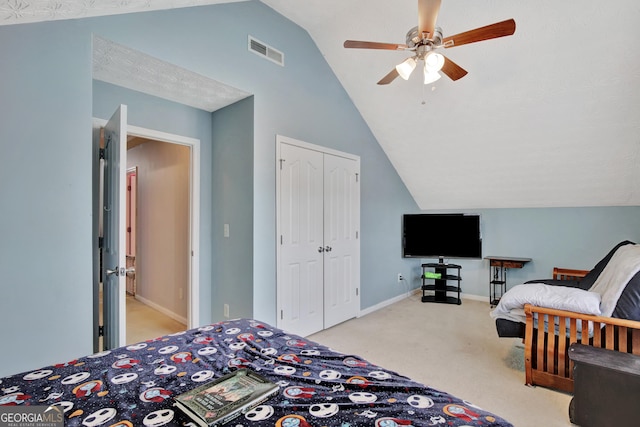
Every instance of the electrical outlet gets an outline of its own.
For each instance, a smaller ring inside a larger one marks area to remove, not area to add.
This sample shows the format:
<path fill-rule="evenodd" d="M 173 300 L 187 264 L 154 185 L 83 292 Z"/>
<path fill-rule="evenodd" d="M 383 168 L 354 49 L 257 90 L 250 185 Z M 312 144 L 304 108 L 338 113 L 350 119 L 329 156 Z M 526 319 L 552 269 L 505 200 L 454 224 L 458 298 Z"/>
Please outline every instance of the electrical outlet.
<path fill-rule="evenodd" d="M 224 313 L 223 313 L 225 318 L 229 318 L 229 304 L 224 304 L 224 308 L 223 309 Z"/>
<path fill-rule="evenodd" d="M 404 279 L 402 274 L 400 273 L 398 273 L 397 278 L 398 283 L 401 283 Z"/>

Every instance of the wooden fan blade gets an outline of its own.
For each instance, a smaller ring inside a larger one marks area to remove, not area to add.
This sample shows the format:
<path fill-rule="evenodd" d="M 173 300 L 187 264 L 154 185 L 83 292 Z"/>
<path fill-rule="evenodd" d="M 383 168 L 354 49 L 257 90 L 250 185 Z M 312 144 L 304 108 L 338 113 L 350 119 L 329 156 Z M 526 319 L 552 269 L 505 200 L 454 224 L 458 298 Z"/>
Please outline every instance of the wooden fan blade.
<path fill-rule="evenodd" d="M 386 85 L 390 83 L 394 80 L 399 76 L 399 74 L 395 68 L 390 72 L 377 83 L 379 85 Z"/>
<path fill-rule="evenodd" d="M 418 34 L 421 38 L 425 32 L 430 34 L 428 35 L 433 35 L 441 3 L 441 0 L 418 0 Z"/>
<path fill-rule="evenodd" d="M 445 61 L 441 71 L 448 76 L 451 80 L 455 81 L 465 76 L 468 72 L 458 65 L 446 57 L 445 56 Z"/>
<path fill-rule="evenodd" d="M 443 39 L 443 45 L 448 48 L 495 38 L 513 35 L 516 28 L 516 24 L 514 19 L 510 19 L 501 22 L 478 28 L 451 36 Z M 449 42 L 450 46 L 447 46 L 447 42 Z M 451 45 L 451 40 L 454 43 Z"/>
<path fill-rule="evenodd" d="M 343 45 L 346 48 L 354 48 L 371 49 L 394 50 L 404 50 L 408 48 L 408 46 L 404 44 L 382 43 L 378 42 L 362 41 L 350 40 L 346 40 Z"/>

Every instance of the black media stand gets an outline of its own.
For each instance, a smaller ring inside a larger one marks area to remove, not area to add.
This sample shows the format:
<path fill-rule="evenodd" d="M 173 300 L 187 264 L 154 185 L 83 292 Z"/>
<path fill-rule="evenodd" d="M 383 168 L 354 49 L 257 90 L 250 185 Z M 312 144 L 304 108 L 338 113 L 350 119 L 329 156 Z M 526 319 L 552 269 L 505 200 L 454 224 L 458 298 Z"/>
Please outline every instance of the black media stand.
<path fill-rule="evenodd" d="M 433 263 L 422 264 L 422 302 L 431 302 L 455 304 L 460 305 L 461 301 L 460 292 L 461 294 L 461 276 L 460 274 L 461 266 L 455 264 Z M 457 296 L 448 296 L 449 292 L 457 293 Z M 453 270 L 454 274 L 448 274 L 448 270 Z M 455 283 L 455 286 L 447 284 L 449 283 Z M 435 291 L 432 293 L 427 294 L 428 291 Z"/>

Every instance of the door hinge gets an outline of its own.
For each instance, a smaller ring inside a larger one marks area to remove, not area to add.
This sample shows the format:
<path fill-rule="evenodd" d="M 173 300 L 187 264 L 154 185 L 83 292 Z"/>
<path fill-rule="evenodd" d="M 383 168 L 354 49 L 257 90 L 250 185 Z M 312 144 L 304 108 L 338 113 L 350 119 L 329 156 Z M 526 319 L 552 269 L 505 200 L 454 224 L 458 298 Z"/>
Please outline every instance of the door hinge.
<path fill-rule="evenodd" d="M 283 237 L 281 234 L 280 239 L 280 244 L 283 245 Z"/>
<path fill-rule="evenodd" d="M 284 317 L 283 316 L 283 311 L 282 309 L 280 313 L 281 317 L 281 319 L 282 321 Z"/>
<path fill-rule="evenodd" d="M 101 324 L 98 328 L 98 335 L 99 337 L 103 337 L 104 335 L 104 326 L 102 325 Z"/>
<path fill-rule="evenodd" d="M 98 246 L 99 248 L 103 248 L 104 246 L 104 236 L 103 238 L 102 236 L 98 238 Z"/>
<path fill-rule="evenodd" d="M 360 238 L 359 237 L 359 231 L 356 231 L 355 236 L 356 239 Z"/>
<path fill-rule="evenodd" d="M 359 296 L 359 288 L 356 288 L 356 296 Z"/>
<path fill-rule="evenodd" d="M 105 150 L 104 148 L 100 148 L 99 151 L 99 159 L 105 159 Z"/>
<path fill-rule="evenodd" d="M 359 175 L 357 172 L 355 175 L 356 179 L 356 183 L 359 182 Z"/>

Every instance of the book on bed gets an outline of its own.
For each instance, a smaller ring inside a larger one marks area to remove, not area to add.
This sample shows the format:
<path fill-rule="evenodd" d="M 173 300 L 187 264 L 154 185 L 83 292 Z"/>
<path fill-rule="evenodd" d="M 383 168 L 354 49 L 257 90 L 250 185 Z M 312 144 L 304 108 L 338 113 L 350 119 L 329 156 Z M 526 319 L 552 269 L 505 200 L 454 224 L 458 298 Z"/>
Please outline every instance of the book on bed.
<path fill-rule="evenodd" d="M 257 406 L 277 392 L 278 386 L 255 372 L 247 369 L 240 369 L 174 397 L 174 404 L 201 426 L 205 427 L 222 425 Z"/>

